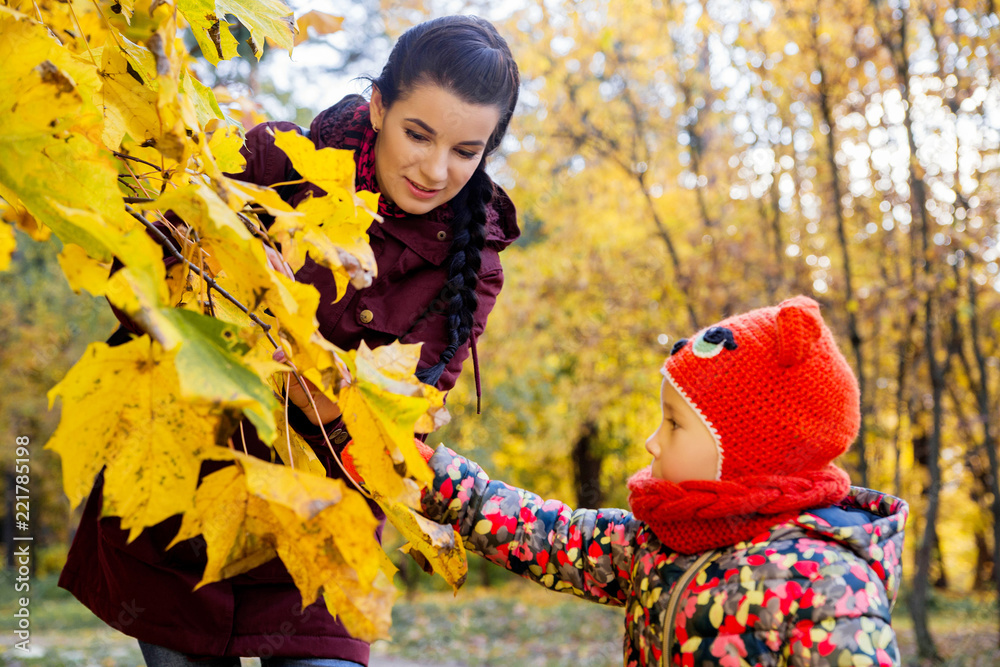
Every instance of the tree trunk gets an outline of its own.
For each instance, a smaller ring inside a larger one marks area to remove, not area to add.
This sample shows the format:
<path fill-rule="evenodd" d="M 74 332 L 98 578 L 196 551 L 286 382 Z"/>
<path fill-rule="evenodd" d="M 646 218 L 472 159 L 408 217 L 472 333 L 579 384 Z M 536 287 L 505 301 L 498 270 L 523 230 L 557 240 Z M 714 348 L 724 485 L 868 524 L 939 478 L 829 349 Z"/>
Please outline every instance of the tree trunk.
<path fill-rule="evenodd" d="M 993 571 L 995 566 L 993 558 L 993 551 L 988 542 L 984 531 L 977 529 L 974 534 L 974 538 L 976 547 L 976 560 L 973 589 L 979 591 L 983 591 L 993 588 Z"/>
<path fill-rule="evenodd" d="M 595 425 L 591 423 L 586 423 L 573 448 L 572 455 L 574 474 L 574 484 L 578 507 L 585 508 L 598 508 L 604 505 L 604 495 L 600 480 L 602 461 L 600 455 L 595 452 L 597 430 Z"/>
<path fill-rule="evenodd" d="M 875 25 L 880 34 L 881 41 L 890 54 L 903 102 L 903 122 L 908 141 L 909 163 L 910 208 L 913 221 L 911 228 L 911 247 L 915 250 L 913 259 L 920 272 L 913 276 L 914 296 L 922 301 L 924 321 L 923 351 L 926 357 L 932 402 L 930 431 L 924 434 L 926 445 L 925 457 L 928 476 L 923 532 L 918 539 L 911 610 L 920 658 L 937 662 L 941 660 L 929 628 L 927 609 L 934 541 L 940 500 L 941 474 L 939 462 L 944 382 L 943 369 L 936 356 L 937 307 L 932 249 L 929 240 L 929 223 L 926 207 L 926 194 L 913 131 L 911 110 L 915 107 L 909 82 L 909 65 L 907 49 L 909 6 L 900 7 L 898 25 L 892 25 L 893 8 L 882 2 L 875 2 Z"/>
<path fill-rule="evenodd" d="M 934 537 L 934 550 L 935 558 L 938 570 L 934 578 L 933 587 L 939 590 L 947 590 L 949 587 L 949 581 L 941 547 L 939 535 L 937 530 L 935 530 Z"/>
<path fill-rule="evenodd" d="M 836 159 L 836 128 L 832 113 L 825 68 L 821 57 L 818 31 L 819 11 L 818 6 L 812 25 L 813 46 L 815 57 L 815 66 L 820 76 L 817 90 L 822 118 L 828 129 L 826 135 L 828 167 L 830 171 L 832 192 L 831 198 L 834 210 L 843 271 L 845 301 L 848 318 L 848 335 L 854 358 L 860 393 L 861 421 L 855 448 L 857 455 L 857 469 L 860 486 L 869 487 L 866 446 L 867 434 L 866 424 L 867 378 L 863 352 L 863 342 L 857 320 L 858 304 L 854 293 L 852 272 L 843 201 L 843 188 Z"/>
<path fill-rule="evenodd" d="M 969 334 L 978 371 L 978 380 L 975 391 L 979 416 L 983 426 L 983 435 L 982 446 L 986 452 L 989 465 L 989 471 L 987 476 L 988 488 L 992 497 L 991 506 L 993 518 L 993 564 L 992 573 L 995 586 L 1000 601 L 1000 565 L 1000 463 L 997 452 L 997 441 L 993 427 L 994 413 L 990 408 L 991 401 L 988 383 L 988 372 L 987 357 L 982 350 L 977 295 L 977 286 L 973 278 L 971 254 L 968 260 L 969 264 L 968 283 L 970 314 Z M 1000 645 L 1000 628 L 998 628 L 998 645 Z"/>

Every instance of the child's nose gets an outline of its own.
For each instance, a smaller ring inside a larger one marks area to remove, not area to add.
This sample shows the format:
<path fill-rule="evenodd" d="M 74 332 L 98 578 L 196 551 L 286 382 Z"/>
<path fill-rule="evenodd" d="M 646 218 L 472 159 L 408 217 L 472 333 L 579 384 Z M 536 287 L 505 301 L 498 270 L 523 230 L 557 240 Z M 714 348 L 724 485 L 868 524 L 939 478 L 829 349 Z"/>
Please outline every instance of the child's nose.
<path fill-rule="evenodd" d="M 655 457 L 659 455 L 659 448 L 655 438 L 656 434 L 655 432 L 645 441 L 645 448 L 649 454 Z"/>

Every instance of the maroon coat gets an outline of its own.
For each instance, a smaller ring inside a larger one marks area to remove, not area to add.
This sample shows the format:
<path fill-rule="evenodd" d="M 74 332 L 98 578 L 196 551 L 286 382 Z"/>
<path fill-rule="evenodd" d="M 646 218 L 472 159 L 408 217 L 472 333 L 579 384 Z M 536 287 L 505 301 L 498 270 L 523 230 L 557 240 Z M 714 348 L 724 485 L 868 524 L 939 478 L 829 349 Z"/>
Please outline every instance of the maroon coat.
<path fill-rule="evenodd" d="M 179 515 L 145 531 L 129 545 L 116 517 L 100 519 L 103 479 L 99 476 L 89 499 L 59 582 L 105 622 L 132 637 L 194 655 L 321 657 L 345 659 L 368 664 L 369 644 L 350 637 L 320 601 L 301 610 L 301 597 L 280 560 L 275 559 L 251 571 L 191 592 L 205 570 L 205 542 L 200 536 L 165 550 L 180 526 Z M 315 285 L 322 295 L 317 315 L 322 335 L 343 349 L 356 349 L 362 340 L 372 348 L 396 341 L 424 343 L 418 368 L 434 365 L 447 344 L 448 325 L 439 300 L 448 274 L 443 264 L 449 253 L 451 234 L 446 217 L 432 212 L 424 216 L 391 217 L 370 227 L 370 241 L 379 267 L 373 286 L 359 291 L 350 286 L 342 300 L 334 304 L 335 284 L 330 271 L 308 260 L 296 275 L 298 281 Z M 472 335 L 473 345 L 482 332 L 504 280 L 498 254 L 519 236 L 514 207 L 505 193 L 498 188 L 488 223 L 477 292 L 479 300 Z M 262 125 L 248 132 L 244 154 L 248 164 L 240 179 L 263 185 L 286 180 L 289 162 Z M 345 134 L 368 116 L 355 95 L 318 115 L 309 132 L 317 147 L 344 147 Z M 326 449 L 319 428 L 311 424 L 302 412 L 290 406 L 290 424 L 311 444 L 332 478 L 343 474 Z M 442 391 L 451 389 L 471 348 L 466 342 L 448 364 L 437 385 Z M 247 419 L 243 422 L 250 452 L 267 459 L 270 454 Z M 332 442 L 342 447 L 348 437 L 339 420 L 325 426 Z M 110 343 L 122 343 L 137 326 L 119 313 L 123 326 Z M 289 199 L 297 204 L 309 185 L 302 185 Z M 296 129 L 291 123 L 267 123 L 277 129 Z M 373 317 L 364 323 L 359 315 L 367 309 Z"/>

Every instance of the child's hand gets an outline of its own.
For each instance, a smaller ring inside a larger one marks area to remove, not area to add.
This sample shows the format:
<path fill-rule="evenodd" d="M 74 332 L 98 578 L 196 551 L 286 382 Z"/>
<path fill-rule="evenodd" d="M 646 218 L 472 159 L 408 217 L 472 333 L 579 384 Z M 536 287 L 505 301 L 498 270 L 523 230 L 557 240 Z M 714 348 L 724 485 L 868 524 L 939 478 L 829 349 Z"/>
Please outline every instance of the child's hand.
<path fill-rule="evenodd" d="M 363 483 L 363 480 L 358 473 L 354 465 L 351 450 L 354 440 L 350 440 L 345 446 L 341 454 L 341 459 L 345 469 L 352 478 L 359 483 Z M 414 438 L 414 444 L 424 460 L 428 462 L 433 455 L 435 450 L 417 438 Z"/>

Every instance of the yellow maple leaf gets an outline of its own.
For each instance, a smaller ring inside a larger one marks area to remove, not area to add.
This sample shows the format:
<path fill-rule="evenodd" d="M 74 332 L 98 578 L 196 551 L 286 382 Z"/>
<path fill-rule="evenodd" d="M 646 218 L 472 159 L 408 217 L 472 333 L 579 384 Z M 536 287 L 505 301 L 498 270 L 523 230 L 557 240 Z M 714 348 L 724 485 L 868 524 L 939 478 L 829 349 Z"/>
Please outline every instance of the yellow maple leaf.
<path fill-rule="evenodd" d="M 311 447 L 297 432 L 290 428 L 285 419 L 284 410 L 280 409 L 274 413 L 277 426 L 278 436 L 271 445 L 277 455 L 291 467 L 309 472 L 315 475 L 326 476 L 325 468 Z"/>
<path fill-rule="evenodd" d="M 283 216 L 276 219 L 268 231 L 281 246 L 283 256 L 293 269 L 297 271 L 305 264 L 306 254 L 318 264 L 330 268 L 336 280 L 337 288 L 336 301 L 342 297 L 349 281 L 358 289 L 369 287 L 378 270 L 373 251 L 368 243 L 367 231 L 373 219 L 356 206 L 352 198 L 331 193 L 321 197 L 307 197 L 295 210 L 303 215 L 299 217 Z"/>
<path fill-rule="evenodd" d="M 153 525 L 192 506 L 202 454 L 214 445 L 218 410 L 209 403 L 184 400 L 174 365 L 175 352 L 167 352 L 145 335 L 116 347 L 93 342 L 78 362 L 48 394 L 50 408 L 58 397 L 62 402 L 61 422 L 46 446 L 61 454 L 64 489 L 74 507 L 88 496 L 96 475 L 105 465 L 104 514 L 122 516 L 122 527 L 129 530 L 131 540 L 145 527 Z"/>
<path fill-rule="evenodd" d="M 0 185 L 0 218 L 12 224 L 34 240 L 40 242 L 46 242 L 51 237 L 51 230 L 40 222 L 26 210 L 16 197 Z M 9 201 L 3 198 L 4 193 L 9 193 L 13 201 Z"/>
<path fill-rule="evenodd" d="M 313 184 L 329 194 L 353 193 L 355 165 L 353 151 L 345 149 L 324 148 L 318 149 L 310 139 L 294 131 L 275 131 L 275 145 L 286 153 L 297 171 L 304 180 Z"/>
<path fill-rule="evenodd" d="M 82 245 L 92 257 L 110 260 L 109 239 L 136 226 L 122 209 L 116 171 L 107 153 L 99 149 L 103 126 L 102 113 L 93 103 L 99 83 L 96 67 L 76 57 L 54 40 L 43 26 L 6 8 L 0 8 L 0 32 L 0 61 L 5 62 L 0 74 L 0 99 L 17 100 L 16 104 L 0 105 L 0 153 L 5 157 L 0 163 L 0 195 L 9 201 L 20 201 L 30 214 L 55 232 L 63 241 Z M 91 212 L 90 225 L 83 227 L 66 221 L 59 206 Z"/>
<path fill-rule="evenodd" d="M 261 57 L 265 37 L 291 53 L 295 28 L 291 10 L 281 2 L 274 0 L 243 0 L 239 2 L 204 0 L 177 0 L 176 5 L 178 10 L 191 25 L 192 31 L 206 58 L 214 65 L 237 56 L 237 42 L 229 30 L 230 26 L 223 17 L 232 13 L 249 31 L 251 36 L 248 43 L 257 59 Z"/>
<path fill-rule="evenodd" d="M 369 642 L 389 637 L 389 631 L 391 624 L 391 609 L 398 592 L 387 574 L 379 572 L 368 593 L 361 593 L 355 583 L 350 570 L 344 568 L 325 582 L 323 590 L 324 599 L 329 612 L 340 620 L 351 635 Z"/>
<path fill-rule="evenodd" d="M 360 590 L 369 591 L 378 573 L 391 567 L 374 536 L 378 523 L 362 496 L 346 486 L 344 482 L 270 463 L 232 451 L 219 448 L 210 456 L 234 460 L 242 471 L 242 482 L 234 478 L 229 484 L 243 483 L 247 496 L 243 531 L 254 536 L 252 544 L 269 546 L 278 554 L 301 592 L 304 606 L 314 602 L 325 582 L 333 576 L 336 565 L 343 562 L 353 573 Z M 216 553 L 223 553 L 238 535 L 230 527 L 214 532 L 206 528 L 207 522 L 216 518 L 206 509 L 185 528 L 182 538 L 192 536 L 200 527 L 207 539 L 222 540 Z M 223 562 L 213 573 L 234 569 L 231 563 Z"/>
<path fill-rule="evenodd" d="M 467 557 L 463 541 L 457 534 L 453 527 L 436 523 L 419 514 L 412 509 L 400 503 L 390 502 L 376 496 L 377 500 L 394 527 L 410 542 L 401 549 L 405 551 L 417 550 L 433 568 L 433 570 L 444 578 L 456 592 L 465 582 L 468 569 Z"/>
<path fill-rule="evenodd" d="M 248 43 L 258 61 L 262 55 L 262 48 L 267 38 L 290 54 L 293 47 L 293 41 L 296 30 L 293 13 L 287 5 L 279 0 L 217 0 L 218 15 L 233 14 L 250 31 Z"/>
<path fill-rule="evenodd" d="M 309 30 L 311 27 L 313 33 L 320 35 L 327 35 L 341 30 L 344 18 L 316 10 L 311 10 L 297 19 L 296 24 L 298 29 L 298 33 L 294 40 L 294 45 L 297 46 L 308 39 L 310 35 Z"/>
<path fill-rule="evenodd" d="M 230 25 L 225 18 L 225 12 L 217 9 L 214 0 L 177 0 L 175 4 L 176 8 L 190 24 L 192 33 L 198 43 L 205 58 L 213 65 L 217 65 L 222 60 L 228 60 L 237 56 L 237 42 L 230 30 Z"/>
<path fill-rule="evenodd" d="M 160 118 L 156 110 L 157 93 L 153 86 L 156 82 L 156 70 L 152 54 L 146 49 L 127 41 L 123 35 L 119 37 L 133 52 L 128 53 L 113 42 L 106 44 L 103 49 L 100 75 L 102 84 L 98 98 L 104 113 L 105 120 L 103 137 L 104 145 L 111 150 L 117 150 L 126 134 L 138 143 L 157 142 L 161 134 Z"/>
<path fill-rule="evenodd" d="M 249 497 L 246 487 L 246 478 L 241 466 L 232 465 L 208 475 L 203 479 L 196 493 L 194 507 L 184 514 L 181 527 L 168 548 L 202 533 L 206 543 L 207 562 L 203 576 L 196 588 L 245 572 L 276 557 L 276 553 L 272 547 L 245 530 Z"/>
<path fill-rule="evenodd" d="M 286 202 L 281 197 L 276 191 L 268 187 L 259 185 L 230 178 L 223 178 L 222 185 L 226 188 L 230 207 L 234 210 L 239 210 L 249 202 L 255 202 L 265 209 L 267 213 L 276 217 L 284 215 L 295 217 L 301 217 L 302 213 L 296 213 L 292 207 Z"/>
<path fill-rule="evenodd" d="M 80 246 L 67 243 L 63 248 L 57 259 L 70 286 L 77 294 L 82 288 L 94 296 L 104 296 L 110 273 L 111 263 L 93 259 L 87 255 L 86 251 Z"/>
<path fill-rule="evenodd" d="M 198 123 L 202 128 L 212 119 L 225 120 L 225 116 L 220 107 L 212 90 L 191 74 L 188 70 L 184 69 L 182 73 L 180 93 L 192 99 Z"/>
<path fill-rule="evenodd" d="M 216 122 L 211 120 L 205 126 L 206 133 L 209 135 L 208 146 L 220 171 L 228 173 L 238 173 L 244 171 L 247 162 L 240 151 L 244 143 L 244 138 L 239 127 L 223 121 Z"/>
<path fill-rule="evenodd" d="M 425 397 L 422 385 L 413 375 L 419 355 L 419 345 L 404 345 L 398 342 L 371 350 L 363 341 L 358 349 L 343 354 L 350 371 L 351 382 L 339 393 L 338 399 L 344 422 L 353 437 L 352 453 L 356 468 L 369 487 L 392 502 L 401 502 L 412 507 L 419 507 L 419 487 L 432 479 L 431 471 L 413 444 L 414 428 L 418 421 L 431 407 L 431 400 Z M 405 464 L 405 478 L 395 471 L 395 464 Z"/>

